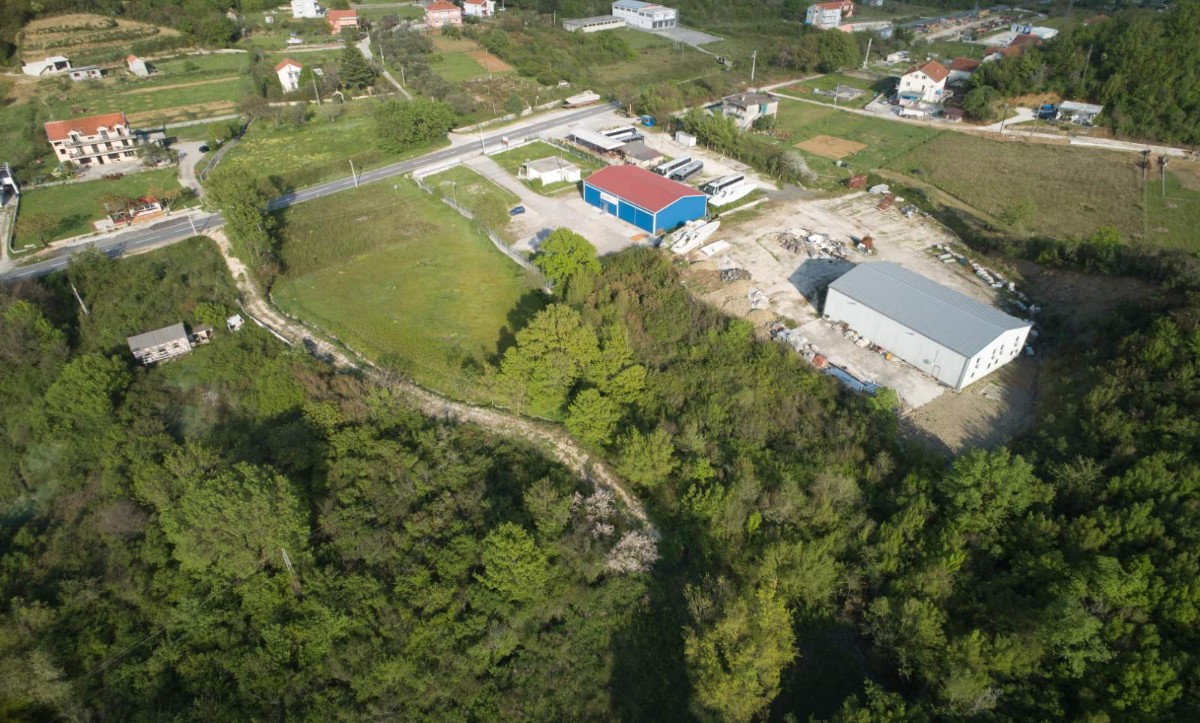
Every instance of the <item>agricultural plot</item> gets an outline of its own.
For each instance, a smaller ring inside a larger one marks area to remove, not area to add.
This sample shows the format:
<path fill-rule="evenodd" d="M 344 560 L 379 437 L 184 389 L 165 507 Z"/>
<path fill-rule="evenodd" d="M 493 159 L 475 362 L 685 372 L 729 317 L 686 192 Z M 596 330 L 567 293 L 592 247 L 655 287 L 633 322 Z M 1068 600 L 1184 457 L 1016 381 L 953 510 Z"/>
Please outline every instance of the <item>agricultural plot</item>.
<path fill-rule="evenodd" d="M 123 58 L 135 44 L 159 38 L 179 37 L 180 33 L 174 29 L 158 27 L 140 22 L 84 13 L 53 16 L 36 20 L 23 27 L 18 37 L 19 55 L 24 60 L 34 60 L 53 55 L 64 55 L 71 59 L 75 67 Z"/>
<path fill-rule="evenodd" d="M 854 154 L 867 147 L 866 144 L 826 135 L 818 135 L 796 144 L 797 148 L 829 159 L 838 160 Z"/>
<path fill-rule="evenodd" d="M 541 141 L 537 141 L 514 149 L 496 154 L 490 157 L 516 178 L 521 165 L 527 162 L 549 157 L 560 157 L 580 168 L 582 177 L 586 177 L 604 165 L 594 157 L 573 151 L 568 151 Z M 574 188 L 577 184 L 569 182 L 561 182 L 543 186 L 538 182 L 523 181 L 528 187 L 544 195 L 553 195 L 569 188 Z"/>
<path fill-rule="evenodd" d="M 321 110 L 310 110 L 305 124 L 298 128 L 288 122 L 276 126 L 270 119 L 253 123 L 241 141 L 224 159 L 221 167 L 242 167 L 255 174 L 272 178 L 282 190 L 298 188 L 350 175 L 352 161 L 357 172 L 430 151 L 434 146 L 422 146 L 402 155 L 387 153 L 374 148 L 374 130 L 369 113 L 369 101 L 356 101 L 341 106 L 345 113 L 334 120 L 328 120 Z"/>
<path fill-rule="evenodd" d="M 19 210 L 20 218 L 43 216 L 58 220 L 57 226 L 46 240 L 51 241 L 93 232 L 92 222 L 104 216 L 103 198 L 109 194 L 133 198 L 144 196 L 156 189 L 179 190 L 176 168 L 169 168 L 128 175 L 119 179 L 101 180 L 43 188 L 26 189 L 22 194 Z M 37 244 L 39 239 L 23 233 L 23 226 L 18 223 L 14 246 L 19 249 L 27 245 Z M 176 208 L 188 204 L 180 202 Z"/>
<path fill-rule="evenodd" d="M 456 83 L 473 79 L 484 75 L 511 72 L 512 67 L 499 58 L 493 55 L 471 40 L 463 38 L 455 39 L 438 35 L 434 40 L 435 54 L 430 57 L 429 67 L 447 82 Z"/>
<path fill-rule="evenodd" d="M 922 179 L 981 211 L 1001 218 L 1024 201 L 1032 202 L 1032 217 L 1022 224 L 1030 232 L 1061 238 L 1087 235 L 1100 226 L 1115 226 L 1126 239 L 1143 238 L 1142 191 L 1134 155 L 1113 152 L 1013 142 L 1001 142 L 962 133 L 946 133 L 890 161 L 887 168 Z"/>
<path fill-rule="evenodd" d="M 459 213 L 405 181 L 396 188 L 391 184 L 374 184 L 288 209 L 284 217 L 281 251 L 288 273 L 274 285 L 273 297 L 287 312 L 314 322 L 354 348 L 381 363 L 409 374 L 418 382 L 459 397 L 473 396 L 479 392 L 478 362 L 494 358 L 510 334 L 545 303 L 534 279 L 504 256 Z"/>
<path fill-rule="evenodd" d="M 930 141 L 943 132 L 935 129 L 877 119 L 781 98 L 776 128 L 787 136 L 789 145 L 795 146 L 822 136 L 850 141 L 864 146 L 849 159 L 850 166 L 864 171 L 885 166 L 893 160 Z M 814 170 L 818 170 L 822 160 L 829 169 L 832 164 L 818 155 L 819 160 L 814 165 Z"/>

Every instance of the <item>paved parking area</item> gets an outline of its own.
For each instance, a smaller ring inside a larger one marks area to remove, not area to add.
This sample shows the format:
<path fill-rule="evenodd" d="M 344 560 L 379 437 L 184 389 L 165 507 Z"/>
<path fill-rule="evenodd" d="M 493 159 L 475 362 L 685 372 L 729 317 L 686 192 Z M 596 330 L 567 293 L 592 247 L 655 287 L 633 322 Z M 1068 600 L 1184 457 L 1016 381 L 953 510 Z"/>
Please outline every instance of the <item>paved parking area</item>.
<path fill-rule="evenodd" d="M 720 41 L 722 38 L 715 36 L 696 30 L 680 26 L 674 28 L 651 31 L 645 31 L 674 41 L 683 43 L 694 46 Z M 639 30 L 641 29 L 630 26 L 633 30 Z"/>
<path fill-rule="evenodd" d="M 585 203 L 578 194 L 567 191 L 551 196 L 542 195 L 524 185 L 489 157 L 481 156 L 466 161 L 466 165 L 502 187 L 512 191 L 520 198 L 527 212 L 513 218 L 510 226 L 519 239 L 512 247 L 519 251 L 534 251 L 541 239 L 559 227 L 567 227 L 584 236 L 595 246 L 601 256 L 644 242 L 644 234 L 640 229 L 620 221 Z"/>

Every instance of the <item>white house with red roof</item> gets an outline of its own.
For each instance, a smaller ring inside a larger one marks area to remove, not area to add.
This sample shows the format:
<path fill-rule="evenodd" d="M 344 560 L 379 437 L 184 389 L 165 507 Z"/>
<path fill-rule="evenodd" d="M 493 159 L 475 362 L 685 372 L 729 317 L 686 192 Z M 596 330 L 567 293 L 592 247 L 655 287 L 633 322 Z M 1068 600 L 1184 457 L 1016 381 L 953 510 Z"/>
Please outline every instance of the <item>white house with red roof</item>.
<path fill-rule="evenodd" d="M 62 121 L 51 121 L 44 125 L 47 138 L 54 150 L 57 159 L 61 162 L 70 161 L 81 167 L 116 163 L 133 159 L 136 154 L 137 137 L 132 133 L 123 111 Z"/>
<path fill-rule="evenodd" d="M 302 69 L 302 65 L 296 61 L 286 58 L 274 67 L 282 88 L 285 93 L 295 92 L 299 86 L 299 80 Z"/>
<path fill-rule="evenodd" d="M 464 0 L 462 10 L 464 16 L 483 18 L 493 17 L 495 14 L 495 4 L 494 0 Z"/>
<path fill-rule="evenodd" d="M 708 196 L 692 186 L 668 179 L 653 172 L 633 165 L 607 167 L 594 173 L 583 181 L 583 197 L 586 202 L 649 233 L 672 230 L 687 222 L 706 217 Z"/>
<path fill-rule="evenodd" d="M 897 91 L 897 95 L 902 103 L 914 103 L 918 102 L 931 103 L 941 102 L 945 92 L 945 85 L 950 73 L 946 67 L 937 61 L 930 61 L 922 65 L 914 67 L 901 76 Z"/>
<path fill-rule="evenodd" d="M 130 72 L 139 77 L 145 77 L 150 75 L 150 70 L 144 60 L 132 54 L 125 59 Z"/>
<path fill-rule="evenodd" d="M 343 29 L 350 28 L 358 28 L 358 18 L 356 10 L 329 10 L 326 14 L 326 18 L 333 35 L 339 35 Z"/>
<path fill-rule="evenodd" d="M 947 83 L 952 85 L 964 81 L 981 65 L 981 61 L 970 58 L 962 57 L 956 57 L 951 62 L 948 68 L 950 72 Z"/>
<path fill-rule="evenodd" d="M 843 19 L 854 16 L 854 3 L 850 0 L 839 0 L 832 2 L 824 2 L 811 5 L 806 9 L 805 23 L 821 29 L 835 29 L 842 25 Z"/>
<path fill-rule="evenodd" d="M 457 6 L 445 0 L 436 0 L 425 7 L 426 25 L 431 28 L 439 28 L 449 25 L 462 26 L 463 11 Z"/>

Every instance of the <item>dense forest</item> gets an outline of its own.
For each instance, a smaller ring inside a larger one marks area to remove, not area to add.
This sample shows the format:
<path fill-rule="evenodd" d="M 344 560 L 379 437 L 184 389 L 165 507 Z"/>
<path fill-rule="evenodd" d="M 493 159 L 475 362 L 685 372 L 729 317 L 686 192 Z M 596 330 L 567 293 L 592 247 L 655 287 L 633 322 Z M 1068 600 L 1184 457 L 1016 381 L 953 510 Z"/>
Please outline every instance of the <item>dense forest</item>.
<path fill-rule="evenodd" d="M 1012 446 L 946 459 L 899 435 L 894 397 L 852 395 L 740 321 L 693 301 L 668 263 L 650 250 L 631 250 L 595 263 L 582 239 L 563 232 L 538 260 L 555 285 L 554 299 L 516 337 L 489 373 L 498 403 L 562 421 L 575 437 L 606 457 L 647 505 L 658 534 L 637 525 L 612 498 L 522 443 L 422 417 L 374 380 L 334 372 L 251 326 L 224 333 L 175 362 L 150 369 L 133 366 L 123 336 L 175 321 L 209 322 L 236 308 L 236 298 L 212 244 L 203 238 L 123 262 L 85 256 L 61 276 L 0 288 L 0 595 L 0 717 L 24 719 L 530 719 L 876 719 L 989 718 L 1193 719 L 1197 716 L 1200 506 L 1200 298 L 1178 288 L 1108 321 L 1107 343 L 1081 349 L 1062 338 L 1036 427 Z M 73 284 L 90 309 L 84 315 L 71 293 Z"/>
<path fill-rule="evenodd" d="M 1194 0 L 1182 0 L 1163 12 L 1129 10 L 1115 14 L 1112 18 L 1077 26 L 1024 54 L 984 65 L 970 79 L 977 88 L 990 89 L 1005 97 L 1052 90 L 1067 99 L 1097 102 L 1106 107 L 1101 121 L 1117 134 L 1169 142 L 1200 144 L 1200 88 L 1196 80 L 1200 73 L 1200 4 Z M 974 90 L 977 99 L 988 94 L 986 90 Z"/>

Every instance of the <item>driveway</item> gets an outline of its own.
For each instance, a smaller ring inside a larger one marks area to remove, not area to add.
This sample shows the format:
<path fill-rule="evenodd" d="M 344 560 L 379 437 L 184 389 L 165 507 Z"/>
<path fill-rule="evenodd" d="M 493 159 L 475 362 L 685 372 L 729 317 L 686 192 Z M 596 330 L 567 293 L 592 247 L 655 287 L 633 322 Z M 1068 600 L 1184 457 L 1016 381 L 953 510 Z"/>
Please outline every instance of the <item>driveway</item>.
<path fill-rule="evenodd" d="M 512 247 L 519 251 L 534 251 L 538 242 L 558 227 L 567 227 L 584 236 L 596 247 L 599 255 L 606 255 L 637 244 L 634 237 L 644 237 L 645 233 L 636 227 L 621 221 L 586 203 L 575 192 L 564 191 L 554 196 L 544 196 L 524 185 L 489 157 L 481 156 L 466 161 L 466 165 L 498 185 L 511 191 L 519 197 L 527 212 L 514 218 L 512 225 L 519 239 Z"/>
<path fill-rule="evenodd" d="M 206 143 L 199 141 L 190 141 L 177 143 L 171 147 L 178 153 L 178 180 L 182 186 L 195 192 L 198 198 L 202 195 L 203 189 L 196 176 L 195 167 L 203 155 L 199 149 Z"/>

